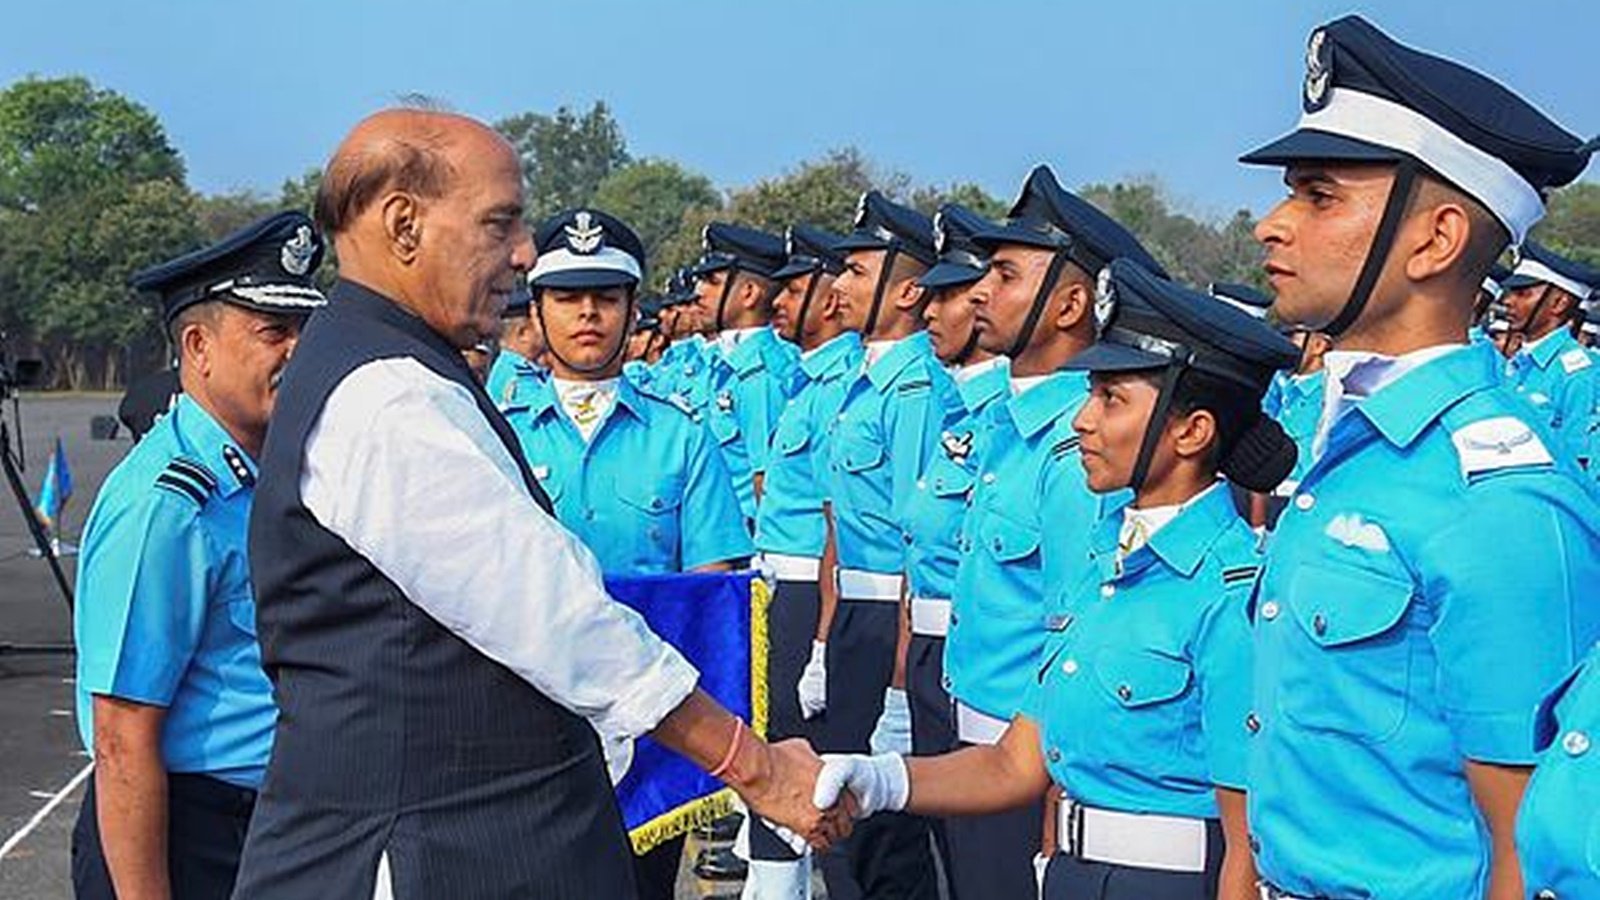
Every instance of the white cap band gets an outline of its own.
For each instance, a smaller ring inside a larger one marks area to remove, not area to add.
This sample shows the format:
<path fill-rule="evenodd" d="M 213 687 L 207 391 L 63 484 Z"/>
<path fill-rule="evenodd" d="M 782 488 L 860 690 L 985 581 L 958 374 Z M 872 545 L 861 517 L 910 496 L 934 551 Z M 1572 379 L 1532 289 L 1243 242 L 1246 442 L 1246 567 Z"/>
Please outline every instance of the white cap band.
<path fill-rule="evenodd" d="M 622 250 L 607 246 L 589 254 L 576 254 L 565 248 L 557 249 L 540 254 L 532 271 L 528 277 L 531 284 L 545 275 L 578 270 L 593 270 L 612 271 L 628 275 L 637 281 L 641 279 L 642 273 L 638 262 L 633 256 Z"/>
<path fill-rule="evenodd" d="M 1504 161 L 1478 148 L 1413 109 L 1373 95 L 1346 88 L 1333 88 L 1324 107 L 1302 115 L 1298 126 L 1302 129 L 1326 132 L 1397 150 L 1412 156 L 1482 203 L 1510 232 L 1512 245 L 1520 245 L 1531 228 L 1546 214 L 1543 201 L 1532 185 Z"/>
<path fill-rule="evenodd" d="M 1524 257 L 1515 268 L 1514 274 L 1535 279 L 1558 287 L 1582 301 L 1589 297 L 1594 288 L 1560 274 L 1535 259 Z"/>

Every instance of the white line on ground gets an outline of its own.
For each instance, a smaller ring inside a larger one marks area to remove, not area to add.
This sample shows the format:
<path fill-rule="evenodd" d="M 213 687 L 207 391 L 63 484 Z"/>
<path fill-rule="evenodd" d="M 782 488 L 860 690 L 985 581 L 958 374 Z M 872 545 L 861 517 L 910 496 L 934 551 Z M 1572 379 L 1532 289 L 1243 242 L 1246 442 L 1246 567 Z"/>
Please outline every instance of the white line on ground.
<path fill-rule="evenodd" d="M 94 768 L 91 762 L 77 773 L 67 784 L 54 794 L 49 796 L 49 800 L 20 828 L 0 846 L 0 860 L 23 842 L 64 800 L 86 780 Z"/>
<path fill-rule="evenodd" d="M 64 709 L 52 709 L 48 711 L 48 715 L 54 717 L 70 717 L 74 715 L 73 711 Z"/>

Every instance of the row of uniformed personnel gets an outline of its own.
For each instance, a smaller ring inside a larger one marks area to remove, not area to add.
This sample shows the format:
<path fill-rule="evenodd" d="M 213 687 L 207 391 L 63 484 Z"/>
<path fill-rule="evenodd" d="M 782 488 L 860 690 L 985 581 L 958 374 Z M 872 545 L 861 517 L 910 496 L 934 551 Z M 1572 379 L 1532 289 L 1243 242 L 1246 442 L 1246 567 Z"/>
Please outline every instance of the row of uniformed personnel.
<path fill-rule="evenodd" d="M 1506 245 L 1525 245 L 1546 191 L 1577 178 L 1591 150 L 1511 93 L 1470 70 L 1406 47 L 1352 16 L 1313 33 L 1301 127 L 1245 161 L 1285 167 L 1290 196 L 1259 225 L 1278 319 L 1333 338 L 1320 389 L 1273 375 L 1317 359 L 1237 307 L 1237 289 L 1201 294 L 1176 284 L 1125 229 L 1036 168 L 1003 225 L 950 205 L 933 220 L 869 192 L 847 237 L 796 224 L 786 240 L 720 222 L 706 230 L 706 255 L 649 314 L 673 340 L 655 364 L 624 365 L 646 258 L 628 226 L 597 210 L 570 211 L 540 225 L 530 296 L 514 308 L 489 384 L 562 521 L 615 573 L 731 568 L 755 554 L 777 585 L 771 611 L 771 733 L 806 737 L 827 754 L 818 804 L 850 791 L 863 819 L 846 845 L 820 858 L 831 897 L 934 897 L 936 851 L 958 897 L 1049 897 L 1455 897 L 1596 895 L 1600 786 L 1588 740 L 1600 716 L 1594 668 L 1573 670 L 1600 633 L 1600 611 L 1581 594 L 1600 572 L 1600 506 L 1579 464 L 1594 415 L 1589 362 L 1560 337 L 1595 280 L 1530 246 L 1518 270 L 1538 296 L 1516 318 L 1525 343 L 1509 362 L 1466 338 L 1478 286 Z M 172 873 L 178 896 L 222 896 L 266 757 L 273 713 L 256 646 L 242 542 L 245 516 L 267 397 L 302 316 L 322 301 L 310 282 L 321 248 L 307 221 L 288 214 L 140 279 L 161 294 L 187 370 L 184 396 L 102 490 L 86 533 L 80 588 L 80 719 L 87 745 L 101 747 L 107 730 L 158 737 L 158 768 L 171 775 Z M 79 890 L 100 897 L 150 857 L 125 796 L 80 821 Z M 809 860 L 754 822 L 747 896 L 806 896 Z M 1276 495 L 1285 508 L 1264 552 L 1229 487 Z M 642 893 L 668 891 L 678 860 L 673 849 L 640 862 Z M 1285 430 L 1261 406 L 1304 409 Z"/>

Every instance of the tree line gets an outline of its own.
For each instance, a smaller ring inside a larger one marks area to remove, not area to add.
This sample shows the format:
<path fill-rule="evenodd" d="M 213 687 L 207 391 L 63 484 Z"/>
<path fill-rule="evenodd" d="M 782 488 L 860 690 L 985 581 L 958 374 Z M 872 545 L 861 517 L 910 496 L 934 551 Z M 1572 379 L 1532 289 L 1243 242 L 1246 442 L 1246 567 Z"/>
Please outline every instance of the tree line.
<path fill-rule="evenodd" d="M 128 275 L 147 265 L 204 245 L 269 212 L 289 207 L 310 211 L 320 176 L 318 169 L 285 178 L 276 194 L 256 190 L 203 194 L 188 187 L 183 159 L 153 112 L 115 91 L 72 77 L 23 79 L 0 91 L 0 333 L 12 355 L 44 357 L 50 387 L 73 389 L 115 388 L 163 363 L 167 353 L 154 304 L 127 289 Z M 840 231 L 847 229 L 860 193 L 874 188 L 931 214 L 943 201 L 959 202 L 991 218 L 1003 218 L 1010 198 L 996 198 L 975 184 L 928 185 L 877 166 L 857 147 L 839 148 L 751 184 L 726 189 L 674 160 L 632 155 L 622 126 L 602 101 L 585 110 L 521 113 L 494 123 L 518 151 L 526 180 L 529 222 L 571 207 L 592 206 L 618 215 L 636 228 L 650 253 L 649 287 L 657 289 L 672 271 L 699 256 L 701 228 L 712 219 L 726 219 L 776 231 L 801 220 Z M 1175 276 L 1190 283 L 1259 280 L 1259 248 L 1252 236 L 1255 214 L 1243 208 L 1221 221 L 1183 211 L 1156 178 L 1136 178 L 1117 183 L 1082 185 L 1079 192 L 1132 229 Z M 1582 183 L 1557 193 L 1535 239 L 1592 263 L 1600 263 L 1600 184 Z M 336 262 L 323 274 L 331 282 Z"/>

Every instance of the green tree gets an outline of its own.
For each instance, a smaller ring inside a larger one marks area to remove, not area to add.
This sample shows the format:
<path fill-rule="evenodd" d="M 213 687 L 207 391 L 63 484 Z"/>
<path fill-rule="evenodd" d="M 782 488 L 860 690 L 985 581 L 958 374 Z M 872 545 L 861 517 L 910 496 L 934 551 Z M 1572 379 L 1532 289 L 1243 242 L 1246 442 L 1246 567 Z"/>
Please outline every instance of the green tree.
<path fill-rule="evenodd" d="M 906 185 L 903 176 L 879 176 L 860 150 L 852 147 L 831 151 L 819 160 L 802 163 L 795 170 L 732 192 L 728 211 L 734 220 L 751 226 L 779 232 L 793 224 L 802 222 L 837 231 L 849 229 L 860 197 L 867 190 L 878 188 L 892 195 L 902 192 Z"/>
<path fill-rule="evenodd" d="M 521 159 L 527 191 L 527 219 L 536 222 L 564 209 L 590 204 L 598 187 L 607 176 L 630 161 L 621 128 L 604 102 L 596 102 L 588 112 L 580 114 L 563 105 L 552 115 L 528 112 L 501 120 L 494 125 L 512 144 Z"/>
<path fill-rule="evenodd" d="M 716 210 L 721 209 L 721 198 L 708 178 L 669 160 L 648 159 L 626 163 L 606 177 L 595 190 L 592 205 L 624 220 L 638 233 L 647 251 L 652 280 L 664 272 L 662 251 L 682 228 L 686 213 L 693 209 Z"/>
<path fill-rule="evenodd" d="M 157 340 L 151 311 L 126 288 L 126 279 L 138 268 L 196 247 L 202 240 L 193 198 L 183 182 L 183 165 L 156 117 L 135 102 L 78 78 L 43 80 L 29 78 L 0 91 L 0 248 L 1 327 L 17 328 L 53 362 L 53 381 L 73 388 L 116 385 L 130 353 Z"/>
<path fill-rule="evenodd" d="M 239 190 L 226 193 L 197 197 L 195 201 L 195 215 L 200 232 L 207 242 L 214 242 L 240 229 L 277 209 L 278 205 L 254 190 Z"/>
<path fill-rule="evenodd" d="M 1550 199 L 1547 217 L 1534 229 L 1533 236 L 1535 240 L 1562 254 L 1592 265 L 1600 265 L 1600 184 L 1593 182 L 1580 182 L 1556 192 Z"/>
<path fill-rule="evenodd" d="M 924 186 L 913 191 L 909 201 L 912 206 L 931 216 L 945 203 L 954 203 L 965 207 L 982 216 L 994 220 L 1004 219 L 1009 209 L 1009 204 L 995 197 L 978 185 L 969 182 L 952 184 L 948 189 L 932 186 Z"/>

